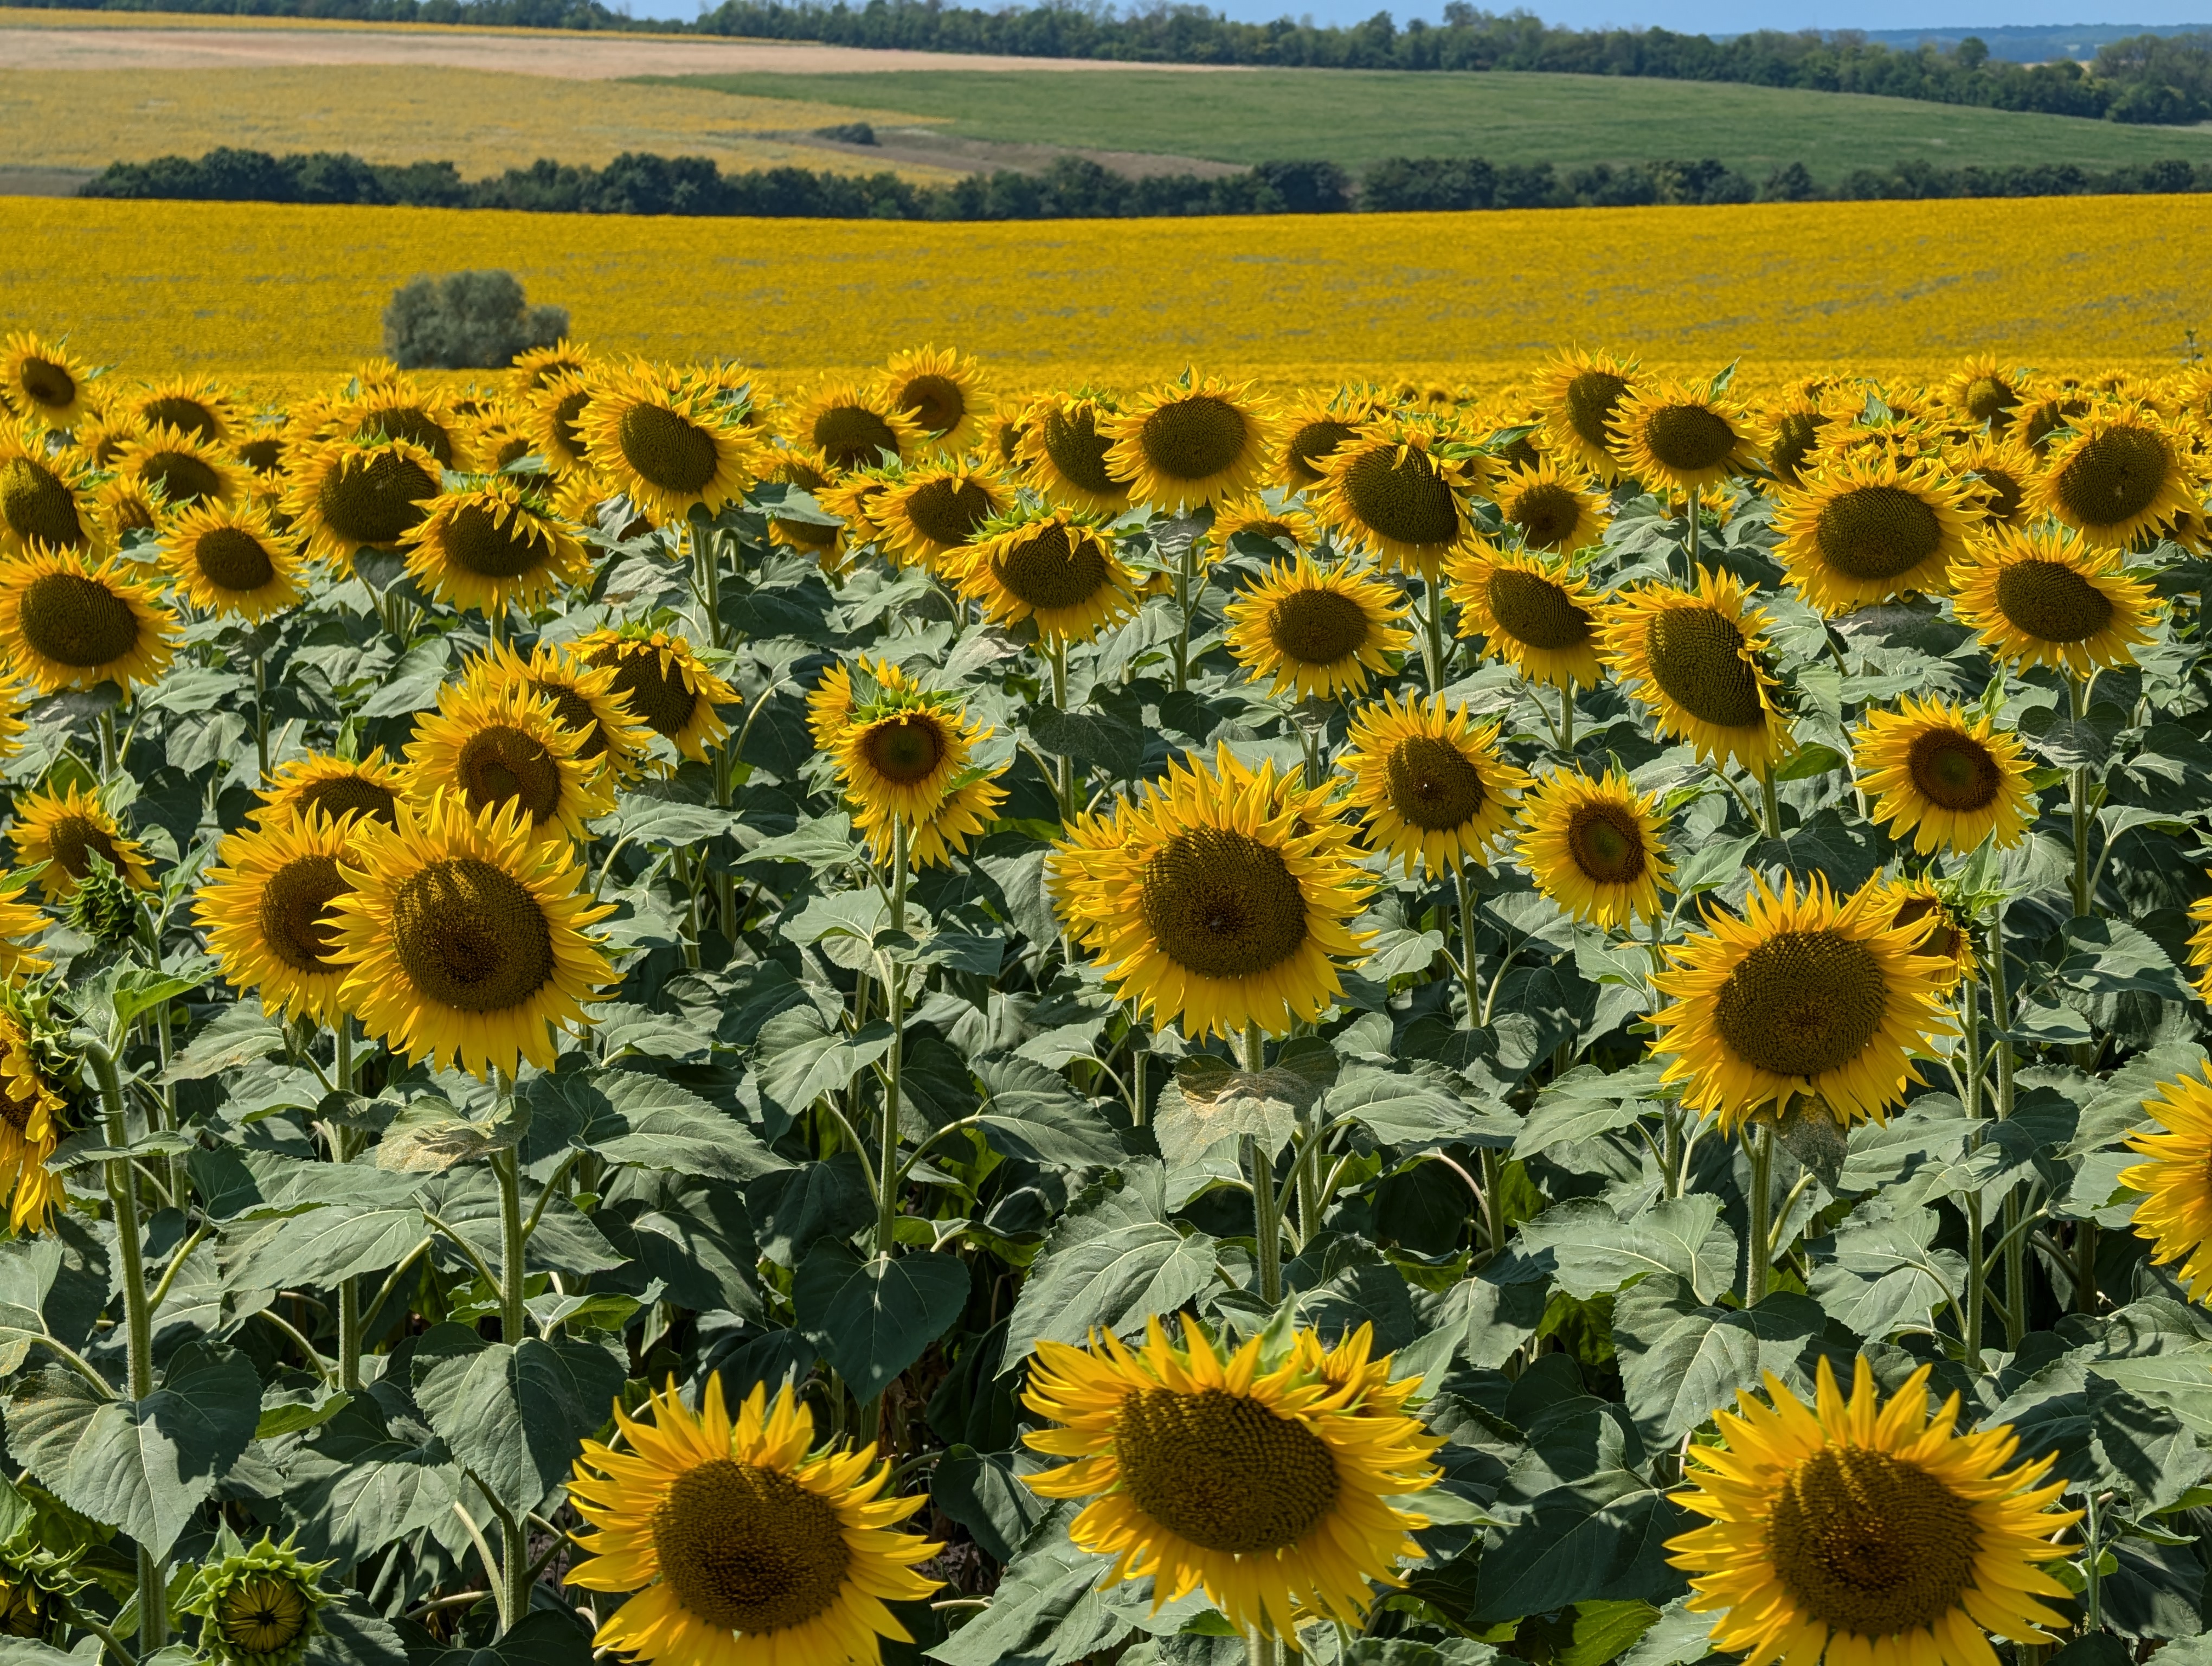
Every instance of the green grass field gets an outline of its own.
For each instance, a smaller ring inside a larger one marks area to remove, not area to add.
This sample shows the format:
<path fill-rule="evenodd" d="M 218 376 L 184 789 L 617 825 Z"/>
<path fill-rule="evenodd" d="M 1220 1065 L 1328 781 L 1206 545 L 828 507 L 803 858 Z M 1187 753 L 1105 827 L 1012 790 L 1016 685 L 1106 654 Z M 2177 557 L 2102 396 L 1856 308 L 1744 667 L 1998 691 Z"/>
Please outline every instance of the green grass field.
<path fill-rule="evenodd" d="M 1947 167 L 2072 161 L 2094 169 L 2166 157 L 2212 161 L 2212 129 L 2153 128 L 1857 95 L 1733 85 L 1563 75 L 1255 70 L 1237 72 L 906 71 L 836 75 L 746 74 L 684 79 L 731 93 L 900 110 L 940 120 L 953 132 L 980 139 L 1164 153 L 1243 162 L 1322 156 L 1352 167 L 1394 155 L 1480 155 L 1498 161 L 1561 164 L 1716 157 L 1759 179 L 1779 165 L 1801 161 L 1824 182 L 1857 167 L 1920 158 Z"/>

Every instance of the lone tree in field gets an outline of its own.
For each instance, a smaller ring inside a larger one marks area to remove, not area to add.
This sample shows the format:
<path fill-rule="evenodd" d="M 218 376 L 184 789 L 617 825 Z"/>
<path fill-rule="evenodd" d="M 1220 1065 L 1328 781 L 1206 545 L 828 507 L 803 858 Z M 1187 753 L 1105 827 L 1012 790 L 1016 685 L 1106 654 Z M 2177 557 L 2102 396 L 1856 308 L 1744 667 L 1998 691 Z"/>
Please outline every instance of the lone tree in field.
<path fill-rule="evenodd" d="M 397 291 L 384 314 L 385 351 L 402 368 L 494 368 L 507 367 L 520 353 L 557 342 L 568 330 L 568 311 L 557 306 L 528 307 L 522 285 L 507 271 L 495 270 L 453 273 L 438 281 L 421 276 Z"/>

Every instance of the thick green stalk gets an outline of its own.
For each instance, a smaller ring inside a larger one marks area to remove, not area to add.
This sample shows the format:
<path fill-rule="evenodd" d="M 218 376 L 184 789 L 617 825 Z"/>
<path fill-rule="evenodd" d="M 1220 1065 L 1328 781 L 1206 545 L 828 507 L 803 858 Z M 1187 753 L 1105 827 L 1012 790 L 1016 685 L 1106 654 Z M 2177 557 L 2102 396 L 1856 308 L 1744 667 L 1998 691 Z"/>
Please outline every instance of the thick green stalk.
<path fill-rule="evenodd" d="M 1446 654 L 1443 629 L 1443 599 L 1441 575 L 1423 578 L 1426 606 L 1421 611 L 1424 630 L 1424 654 L 1428 690 L 1432 696 L 1440 690 L 1446 673 Z"/>
<path fill-rule="evenodd" d="M 893 962 L 885 971 L 890 1040 L 884 1075 L 884 1091 L 878 1159 L 878 1212 L 876 1240 L 876 1253 L 888 1260 L 894 1251 L 901 1187 L 899 1183 L 900 1117 L 902 1110 L 905 966 Z M 894 933 L 903 932 L 909 860 L 908 822 L 903 816 L 894 816 L 894 857 L 890 927 Z"/>
<path fill-rule="evenodd" d="M 1765 1298 L 1768 1290 L 1773 1232 L 1771 1219 L 1772 1195 L 1773 1125 L 1762 1119 L 1749 1125 L 1746 1131 L 1751 1170 L 1749 1207 L 1750 1230 L 1747 1252 L 1744 1306 L 1754 1306 Z"/>
<path fill-rule="evenodd" d="M 490 1160 L 500 1193 L 501 1255 L 499 1290 L 503 1342 L 519 1347 L 526 1338 L 526 1240 L 521 1208 L 519 1170 L 515 1151 L 510 1147 L 492 1152 Z M 501 1575 L 507 1593 L 505 1611 L 511 1626 L 528 1613 L 530 1581 L 526 1530 L 520 1517 L 501 1514 Z M 512 1093 L 511 1084 L 501 1077 L 499 1086 L 502 1095 Z"/>
<path fill-rule="evenodd" d="M 363 1346 L 358 1276 L 348 1276 L 340 1281 L 338 1291 L 338 1329 L 337 1348 L 340 1388 L 350 1394 L 361 1389 L 360 1361 Z M 341 1015 L 334 1032 L 336 1085 L 340 1094 L 351 1093 L 356 1078 L 351 1016 Z M 350 1161 L 355 1151 L 352 1132 L 342 1125 L 333 1130 L 334 1153 L 340 1164 Z"/>
<path fill-rule="evenodd" d="M 1461 938 L 1461 968 L 1468 1003 L 1467 1027 L 1475 1027 L 1481 1007 L 1481 996 L 1478 986 L 1476 964 L 1477 933 L 1476 892 L 1463 866 L 1455 870 Z"/>
<path fill-rule="evenodd" d="M 1996 1032 L 1991 1039 L 1997 1067 L 1996 1120 L 2009 1120 L 2015 1101 L 2013 1052 L 2008 1031 L 2011 1019 L 2003 928 L 2004 905 L 2001 900 L 1995 909 L 1989 930 L 1986 964 L 1990 980 L 1992 1018 Z M 2024 1235 L 2020 1230 L 2020 1199 L 2017 1189 L 2007 1194 L 2002 1207 L 2004 1278 L 2002 1301 L 2008 1347 L 2016 1353 L 2026 1334 L 2026 1263 Z"/>
<path fill-rule="evenodd" d="M 2069 771 L 2074 860 L 2072 897 L 2075 916 L 2081 918 L 2091 917 L 2095 910 L 2089 864 L 2089 768 L 2082 764 Z M 2069 676 L 2067 680 L 2072 715 L 2078 722 L 2086 717 L 2089 685 L 2087 679 Z"/>
<path fill-rule="evenodd" d="M 1282 1297 L 1280 1231 L 1273 1166 L 1261 1152 L 1255 1136 L 1243 1135 L 1243 1157 L 1253 1192 L 1259 1292 L 1270 1310 L 1280 1304 Z"/>
<path fill-rule="evenodd" d="M 259 639 L 257 632 L 257 645 L 251 657 L 254 676 L 256 739 L 260 784 L 266 786 L 270 774 L 267 700 L 267 678 L 264 650 L 258 645 Z"/>
<path fill-rule="evenodd" d="M 1987 1298 L 1984 1228 L 1980 1193 L 1977 1188 L 1966 1195 L 1968 1262 L 1963 1341 L 1968 1368 L 1978 1375 L 1984 1369 L 1983 1338 Z M 1971 979 L 1961 983 L 1959 1000 L 1964 1069 L 1961 1077 L 1970 1150 L 1980 1144 L 1981 1057 L 1979 1042 L 1979 989 Z"/>
<path fill-rule="evenodd" d="M 1177 556 L 1175 579 L 1175 601 L 1180 621 L 1174 657 L 1174 687 L 1180 691 L 1188 687 L 1189 653 L 1196 586 L 1196 538 L 1187 536 Z"/>
<path fill-rule="evenodd" d="M 1761 771 L 1761 814 L 1765 836 L 1771 839 L 1780 839 L 1782 832 L 1778 787 L 1774 777 L 1772 766 L 1769 764 Z"/>
<path fill-rule="evenodd" d="M 1563 757 L 1571 760 L 1575 751 L 1575 684 L 1570 677 L 1564 684 L 1561 690 L 1561 717 L 1559 733 L 1559 747 Z"/>
<path fill-rule="evenodd" d="M 1066 708 L 1066 639 L 1055 634 L 1051 638 L 1048 657 L 1051 675 L 1052 700 L 1055 710 L 1064 714 Z M 1074 761 L 1071 756 L 1056 755 L 1053 787 L 1063 821 L 1072 819 L 1074 814 Z"/>
<path fill-rule="evenodd" d="M 1686 582 L 1693 587 L 1698 582 L 1698 565 L 1699 527 L 1698 493 L 1694 488 L 1686 492 L 1684 502 L 1686 526 L 1684 544 L 1686 562 Z"/>
<path fill-rule="evenodd" d="M 116 736 L 113 710 L 110 708 L 100 712 L 98 721 L 98 728 L 100 747 L 100 771 L 103 782 L 111 780 L 115 776 L 119 761 Z"/>
<path fill-rule="evenodd" d="M 1279 1645 L 1275 1639 L 1256 1630 L 1249 1635 L 1247 1644 L 1249 1666 L 1279 1666 L 1280 1657 Z"/>

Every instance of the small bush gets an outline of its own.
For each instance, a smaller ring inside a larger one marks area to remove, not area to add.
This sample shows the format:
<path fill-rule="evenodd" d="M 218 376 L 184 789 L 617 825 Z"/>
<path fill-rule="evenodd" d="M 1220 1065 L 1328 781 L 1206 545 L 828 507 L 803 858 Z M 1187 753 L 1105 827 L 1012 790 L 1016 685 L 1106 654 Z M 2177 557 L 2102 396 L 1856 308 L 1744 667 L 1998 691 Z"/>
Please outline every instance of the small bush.
<path fill-rule="evenodd" d="M 396 292 L 384 315 L 385 351 L 404 368 L 495 368 L 507 367 L 520 353 L 557 342 L 568 331 L 568 310 L 554 306 L 528 307 L 522 285 L 507 271 L 495 271 L 455 272 L 438 281 L 421 276 Z"/>
<path fill-rule="evenodd" d="M 864 121 L 827 126 L 816 130 L 817 137 L 832 141 L 866 146 L 876 146 L 878 143 L 872 124 Z"/>

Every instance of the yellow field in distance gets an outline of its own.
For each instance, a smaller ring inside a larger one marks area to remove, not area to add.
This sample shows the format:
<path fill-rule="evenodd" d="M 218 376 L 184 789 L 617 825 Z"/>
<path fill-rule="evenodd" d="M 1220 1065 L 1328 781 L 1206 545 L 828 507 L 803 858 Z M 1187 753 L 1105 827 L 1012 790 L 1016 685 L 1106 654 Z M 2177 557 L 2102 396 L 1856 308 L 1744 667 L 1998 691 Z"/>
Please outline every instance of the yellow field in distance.
<path fill-rule="evenodd" d="M 2212 263 L 2212 222 L 2196 197 L 2006 201 L 975 224 L 573 216 L 384 209 L 0 198 L 0 322 L 68 335 L 80 353 L 145 374 L 205 370 L 258 390 L 332 374 L 379 350 L 380 312 L 394 289 L 418 274 L 503 266 L 522 279 L 532 301 L 568 307 L 576 334 L 603 352 L 744 361 L 779 386 L 925 342 L 956 344 L 993 362 L 1002 383 L 1135 382 L 1195 365 L 1279 385 L 1355 375 L 1484 383 L 1565 343 L 1601 344 L 1656 363 L 1710 369 L 1741 356 L 1752 386 L 1818 360 L 1911 374 L 1983 350 L 2046 368 L 2172 364 L 2188 328 L 2212 337 L 2203 273 Z"/>

